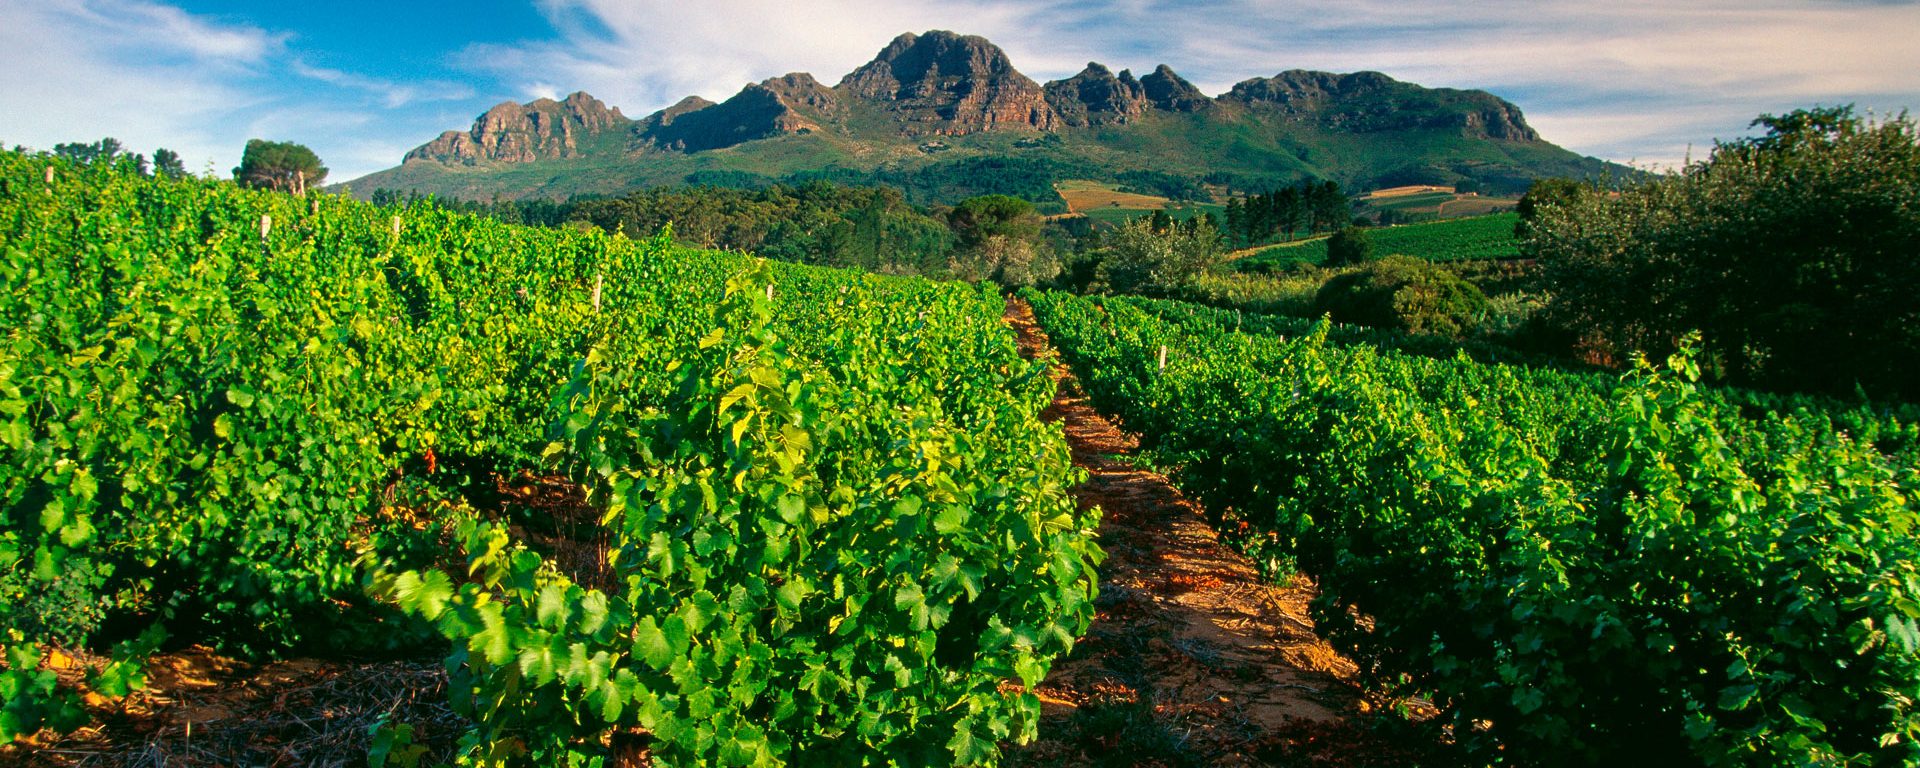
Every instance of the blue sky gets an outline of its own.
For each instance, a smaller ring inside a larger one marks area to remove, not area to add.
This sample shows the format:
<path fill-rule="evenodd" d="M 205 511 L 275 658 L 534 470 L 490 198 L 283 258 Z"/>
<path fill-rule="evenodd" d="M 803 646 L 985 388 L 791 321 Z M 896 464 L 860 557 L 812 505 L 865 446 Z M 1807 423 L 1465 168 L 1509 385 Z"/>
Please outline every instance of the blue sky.
<path fill-rule="evenodd" d="M 397 163 L 404 152 L 448 129 L 464 129 L 491 104 L 585 90 L 636 118 L 693 93 L 719 101 L 750 81 L 805 70 L 831 85 L 901 32 L 946 29 L 986 36 L 1006 49 L 1018 68 L 1039 81 L 1069 76 L 1091 60 L 1142 72 L 1165 62 L 1211 94 L 1238 81 L 1287 69 L 1374 70 L 1428 86 L 1484 88 L 1517 103 L 1545 138 L 1584 154 L 1646 165 L 1671 164 L 1743 132 L 1753 116 L 1817 104 L 1854 103 L 1883 115 L 1920 104 L 1920 3 L 1858 0 L 1696 0 L 1692 2 L 1491 0 L 1297 2 L 1293 0 L 1000 0 L 711 0 L 701 3 L 655 0 L 492 0 L 423 4 L 340 0 L 288 4 L 223 0 L 0 0 L 0 142 L 46 148 L 59 142 L 115 136 L 137 152 L 164 146 L 182 152 L 193 170 L 229 171 L 248 137 L 297 141 L 315 148 L 340 182 Z"/>

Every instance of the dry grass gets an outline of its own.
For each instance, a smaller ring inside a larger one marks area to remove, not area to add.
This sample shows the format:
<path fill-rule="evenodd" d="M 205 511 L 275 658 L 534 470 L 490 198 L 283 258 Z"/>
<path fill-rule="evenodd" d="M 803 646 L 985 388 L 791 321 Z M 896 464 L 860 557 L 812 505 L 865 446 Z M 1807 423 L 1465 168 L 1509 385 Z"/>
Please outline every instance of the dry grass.
<path fill-rule="evenodd" d="M 1508 209 L 1515 205 L 1515 200 L 1508 198 L 1503 198 L 1472 196 L 1466 196 L 1440 204 L 1435 212 L 1444 217 L 1462 217 L 1482 215 Z"/>
<path fill-rule="evenodd" d="M 1379 199 L 1437 192 L 1452 194 L 1456 192 L 1455 187 L 1428 185 L 1411 185 L 1377 190 L 1360 197 L 1363 199 Z"/>
<path fill-rule="evenodd" d="M 1163 197 L 1118 191 L 1102 183 L 1083 180 L 1070 180 L 1057 183 L 1055 189 L 1067 204 L 1070 212 L 1081 212 L 1103 208 L 1115 208 L 1133 210 L 1156 210 L 1165 207 L 1169 201 Z"/>

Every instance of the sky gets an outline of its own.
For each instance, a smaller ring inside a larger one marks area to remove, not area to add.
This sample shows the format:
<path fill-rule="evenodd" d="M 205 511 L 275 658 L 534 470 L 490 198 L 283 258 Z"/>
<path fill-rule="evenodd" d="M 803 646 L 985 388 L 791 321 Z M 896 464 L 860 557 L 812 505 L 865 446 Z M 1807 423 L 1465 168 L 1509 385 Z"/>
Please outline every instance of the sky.
<path fill-rule="evenodd" d="M 415 3 L 326 0 L 287 3 L 231 0 L 0 0 L 0 143 L 38 148 L 111 136 L 139 153 L 163 147 L 182 153 L 190 170 L 228 175 L 249 137 L 298 142 L 314 148 L 339 182 L 397 164 L 405 152 L 447 130 L 464 130 L 490 105 L 584 90 L 637 118 L 693 94 L 720 101 L 750 82 L 802 70 L 831 85 L 902 33 L 942 29 L 985 36 L 1006 50 L 1017 69 L 1039 81 L 1069 77 L 1091 61 L 1143 73 L 1164 62 L 1212 95 L 1236 82 L 1289 69 L 1371 70 L 1430 87 L 1483 88 L 1519 105 L 1543 138 L 1580 153 L 1650 168 L 1703 157 L 1715 140 L 1745 136 L 1754 117 L 1818 105 L 1848 104 L 1883 117 L 1920 104 L 1920 0 L 1690 0 L 1683 2 L 1524 0 L 1115 0 L 803 0 L 558 0 Z"/>

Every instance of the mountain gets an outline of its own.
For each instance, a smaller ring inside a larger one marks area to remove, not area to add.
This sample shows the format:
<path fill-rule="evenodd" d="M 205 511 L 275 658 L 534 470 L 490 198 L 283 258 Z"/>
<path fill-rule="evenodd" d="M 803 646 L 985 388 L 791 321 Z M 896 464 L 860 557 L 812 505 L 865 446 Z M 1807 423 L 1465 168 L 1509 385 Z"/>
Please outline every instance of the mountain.
<path fill-rule="evenodd" d="M 630 122 L 615 108 L 609 109 L 600 101 L 582 92 L 576 92 L 562 101 L 539 99 L 524 105 L 506 102 L 493 107 L 476 119 L 474 126 L 469 132 L 446 131 L 434 140 L 407 153 L 402 163 L 417 161 L 472 165 L 484 162 L 522 163 L 583 156 L 578 138 L 601 134 L 622 128 Z"/>
<path fill-rule="evenodd" d="M 932 32 L 922 36 L 904 34 L 896 38 L 871 62 L 848 74 L 835 88 L 850 99 L 866 102 L 897 123 L 902 133 L 956 135 L 995 130 L 1051 130 L 1057 120 L 1039 84 L 1015 70 L 1004 52 L 981 37 Z"/>
<path fill-rule="evenodd" d="M 1483 91 L 1427 88 L 1373 72 L 1342 74 L 1296 70 L 1241 81 L 1219 97 L 1208 96 L 1164 64 L 1140 77 L 1093 62 L 1073 77 L 1041 84 L 1018 71 L 1003 50 L 981 37 L 936 31 L 901 35 L 830 88 L 805 72 L 755 82 L 718 104 L 695 95 L 636 121 L 586 94 L 492 107 L 467 131 L 449 131 L 406 154 L 400 166 L 346 184 L 363 195 L 382 188 L 478 199 L 620 193 L 637 187 L 693 183 L 750 186 L 815 178 L 899 186 L 920 202 L 952 202 L 974 193 L 1003 192 L 1046 201 L 1056 180 L 1170 179 L 1258 190 L 1307 178 L 1333 179 L 1352 189 L 1418 184 L 1474 184 L 1490 192 L 1514 192 L 1540 177 L 1610 175 L 1626 169 L 1566 151 L 1540 138 L 1515 105 Z"/>

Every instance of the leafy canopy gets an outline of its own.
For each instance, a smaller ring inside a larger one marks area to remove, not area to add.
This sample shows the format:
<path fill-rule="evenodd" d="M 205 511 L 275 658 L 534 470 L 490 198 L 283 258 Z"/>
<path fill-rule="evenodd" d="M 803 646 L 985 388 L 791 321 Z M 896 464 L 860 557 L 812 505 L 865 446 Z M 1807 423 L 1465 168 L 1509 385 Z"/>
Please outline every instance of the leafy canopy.
<path fill-rule="evenodd" d="M 1920 268 L 1920 149 L 1914 122 L 1904 114 L 1876 124 L 1855 115 L 1847 106 L 1763 116 L 1754 122 L 1765 135 L 1719 144 L 1708 159 L 1612 196 L 1586 195 L 1541 206 L 1525 228 L 1526 250 L 1541 257 L 1554 298 L 1549 320 L 1578 338 L 1593 357 L 1623 360 L 1635 350 L 1664 356 L 1690 331 L 1702 332 L 1706 367 L 1734 381 L 1776 388 L 1906 398 L 1920 396 L 1910 361 L 1920 354 L 1920 306 L 1912 299 Z"/>
<path fill-rule="evenodd" d="M 275 142 L 252 138 L 246 145 L 240 166 L 233 170 L 235 180 L 245 186 L 282 191 L 304 192 L 307 187 L 322 184 L 329 171 L 311 149 L 293 142 Z"/>

